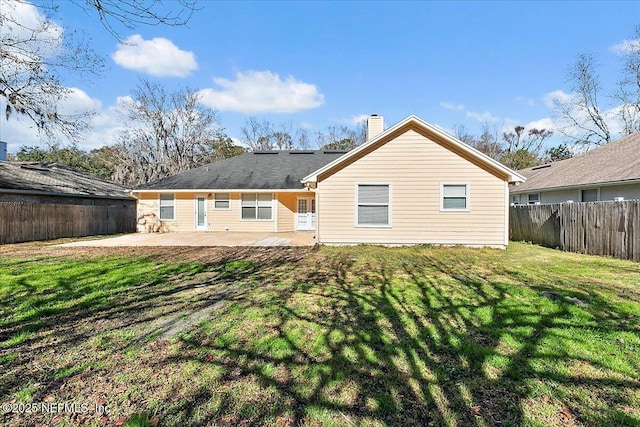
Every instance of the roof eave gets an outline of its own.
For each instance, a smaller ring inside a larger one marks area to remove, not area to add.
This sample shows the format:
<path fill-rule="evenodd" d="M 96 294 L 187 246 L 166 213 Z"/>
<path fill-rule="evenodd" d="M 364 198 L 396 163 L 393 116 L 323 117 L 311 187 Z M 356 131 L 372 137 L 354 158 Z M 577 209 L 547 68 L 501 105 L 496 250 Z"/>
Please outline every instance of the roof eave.
<path fill-rule="evenodd" d="M 4 188 L 0 190 L 0 194 L 4 193 L 11 194 L 21 194 L 35 196 L 49 196 L 62 197 L 85 198 L 107 199 L 120 200 L 133 200 L 130 195 L 125 192 L 121 195 L 103 195 L 83 193 L 73 193 L 55 192 L 51 192 L 35 190 L 31 190 L 11 189 Z"/>
<path fill-rule="evenodd" d="M 601 187 L 639 183 L 640 183 L 640 178 L 634 178 L 632 179 L 610 181 L 594 182 L 590 183 L 576 184 L 567 185 L 552 187 L 546 187 L 530 188 L 520 189 L 516 187 L 509 192 L 512 194 L 519 194 L 535 192 L 556 191 L 560 191 L 565 190 L 592 187 L 596 186 Z"/>

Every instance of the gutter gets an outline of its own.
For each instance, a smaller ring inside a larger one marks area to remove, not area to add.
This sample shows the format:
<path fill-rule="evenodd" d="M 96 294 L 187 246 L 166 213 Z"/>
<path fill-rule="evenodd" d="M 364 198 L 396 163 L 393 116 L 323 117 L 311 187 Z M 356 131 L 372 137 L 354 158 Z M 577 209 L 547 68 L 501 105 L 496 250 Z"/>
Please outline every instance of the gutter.
<path fill-rule="evenodd" d="M 98 195 L 92 194 L 69 193 L 51 192 L 31 190 L 21 190 L 1 188 L 0 190 L 0 194 L 6 193 L 9 194 L 21 194 L 28 195 L 65 197 L 82 198 L 110 199 L 113 200 L 132 200 L 132 198 L 125 193 L 121 196 Z"/>

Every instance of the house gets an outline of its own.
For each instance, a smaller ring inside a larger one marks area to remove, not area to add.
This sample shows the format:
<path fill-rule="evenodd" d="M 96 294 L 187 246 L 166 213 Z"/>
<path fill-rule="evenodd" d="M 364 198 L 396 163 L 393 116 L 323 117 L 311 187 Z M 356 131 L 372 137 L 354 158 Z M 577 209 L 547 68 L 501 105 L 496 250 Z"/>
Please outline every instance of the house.
<path fill-rule="evenodd" d="M 83 236 L 133 232 L 136 227 L 136 200 L 130 196 L 129 191 L 118 184 L 54 163 L 18 163 L 0 162 L 0 244 Z"/>
<path fill-rule="evenodd" d="M 136 202 L 130 195 L 127 189 L 115 183 L 76 170 L 56 163 L 16 162 L 0 162 L 0 202 L 22 202 L 46 204 L 97 205 L 125 205 L 134 210 Z"/>
<path fill-rule="evenodd" d="M 249 231 L 276 232 L 300 230 L 314 230 L 317 242 L 325 244 L 375 244 L 396 245 L 426 243 L 450 245 L 488 246 L 504 248 L 508 241 L 508 184 L 525 181 L 522 176 L 417 117 L 410 116 L 384 131 L 382 116 L 371 116 L 368 121 L 368 142 L 348 152 L 326 151 L 276 151 L 248 153 L 205 166 L 138 188 L 133 194 L 138 198 L 138 215 L 157 215 L 170 231 Z"/>
<path fill-rule="evenodd" d="M 636 133 L 589 151 L 577 157 L 517 171 L 528 180 L 527 182 L 510 187 L 511 204 L 524 204 L 605 201 L 640 199 L 640 133 Z"/>

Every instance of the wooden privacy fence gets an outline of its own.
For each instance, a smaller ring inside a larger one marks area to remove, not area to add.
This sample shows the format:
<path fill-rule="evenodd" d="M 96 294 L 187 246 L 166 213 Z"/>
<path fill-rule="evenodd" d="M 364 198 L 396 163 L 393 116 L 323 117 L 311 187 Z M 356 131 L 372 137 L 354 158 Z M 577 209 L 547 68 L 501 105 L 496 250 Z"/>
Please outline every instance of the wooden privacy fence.
<path fill-rule="evenodd" d="M 572 252 L 599 255 L 606 255 L 618 258 L 640 261 L 640 200 L 617 202 L 593 202 L 511 206 L 510 211 L 510 239 L 514 241 L 528 241 L 544 246 Z"/>
<path fill-rule="evenodd" d="M 134 203 L 120 203 L 107 206 L 93 205 L 43 204 L 20 202 L 0 202 L 0 244 L 13 243 L 41 240 L 48 240 L 66 237 L 76 237 L 131 232 L 136 232 L 136 209 Z"/>

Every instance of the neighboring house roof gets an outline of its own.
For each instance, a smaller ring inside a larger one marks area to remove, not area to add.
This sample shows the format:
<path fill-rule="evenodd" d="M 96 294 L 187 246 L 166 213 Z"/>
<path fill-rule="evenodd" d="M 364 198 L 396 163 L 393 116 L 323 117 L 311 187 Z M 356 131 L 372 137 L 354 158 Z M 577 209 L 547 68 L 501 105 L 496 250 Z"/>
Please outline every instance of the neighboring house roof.
<path fill-rule="evenodd" d="M 0 162 L 0 193 L 69 196 L 76 196 L 123 199 L 130 199 L 127 189 L 115 183 L 96 177 L 56 163 L 12 162 Z"/>
<path fill-rule="evenodd" d="M 640 181 L 640 132 L 639 132 L 587 152 L 579 156 L 545 165 L 524 169 L 518 172 L 527 177 L 527 182 L 510 189 L 512 194 L 544 190 L 549 190 L 588 186 L 598 184 L 607 184 Z"/>
<path fill-rule="evenodd" d="M 437 127 L 430 124 L 416 116 L 411 115 L 360 146 L 352 150 L 330 163 L 316 170 L 303 178 L 303 183 L 308 184 L 315 183 L 330 175 L 382 145 L 410 129 L 415 130 L 459 155 L 499 176 L 503 177 L 509 182 L 524 182 L 525 178 L 518 173 L 508 168 L 500 163 L 452 136 Z"/>
<path fill-rule="evenodd" d="M 328 150 L 302 151 L 259 151 L 247 153 L 202 166 L 137 188 L 136 191 L 162 190 L 191 190 L 195 189 L 208 190 L 269 190 L 302 189 L 301 179 L 306 175 L 343 155 L 345 151 Z"/>

